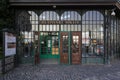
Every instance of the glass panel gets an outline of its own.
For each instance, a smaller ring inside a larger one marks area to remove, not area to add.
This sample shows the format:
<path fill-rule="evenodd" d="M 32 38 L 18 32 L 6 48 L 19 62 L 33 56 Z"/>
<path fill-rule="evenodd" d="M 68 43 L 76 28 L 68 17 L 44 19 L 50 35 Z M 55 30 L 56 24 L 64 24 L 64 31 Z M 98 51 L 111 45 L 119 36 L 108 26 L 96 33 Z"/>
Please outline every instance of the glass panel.
<path fill-rule="evenodd" d="M 81 17 L 79 13 L 76 11 L 65 11 L 61 16 L 61 20 L 65 21 L 69 20 L 67 21 L 79 21 L 80 22 L 81 21 Z M 72 23 L 74 24 L 67 24 L 69 25 L 64 24 L 66 25 L 61 25 L 61 31 L 81 31 L 81 24 L 77 24 L 79 25 Z"/>
<path fill-rule="evenodd" d="M 53 36 L 52 39 L 52 55 L 56 55 L 59 54 L 59 46 L 58 48 L 59 45 L 58 41 L 59 43 L 58 38 L 59 37 Z"/>
<path fill-rule="evenodd" d="M 40 39 L 40 45 L 41 49 L 40 47 L 40 53 L 43 55 L 49 54 L 50 55 L 58 55 L 59 53 L 58 49 L 59 51 L 59 45 L 58 41 L 59 43 L 58 38 L 58 32 L 41 32 Z"/>
<path fill-rule="evenodd" d="M 38 35 L 35 35 L 35 40 L 38 40 Z"/>
<path fill-rule="evenodd" d="M 62 20 L 81 20 L 81 16 L 75 11 L 66 11 L 62 14 L 61 19 Z"/>
<path fill-rule="evenodd" d="M 56 12 L 52 11 L 45 11 L 40 15 L 39 20 L 59 20 L 59 16 Z"/>
<path fill-rule="evenodd" d="M 62 53 L 65 54 L 63 53 L 68 53 L 68 46 L 69 48 L 68 40 L 68 36 L 62 36 L 62 51 L 63 49 Z"/>
<path fill-rule="evenodd" d="M 87 11 L 83 16 L 83 20 L 96 20 L 94 21 L 99 20 L 104 20 L 104 18 L 102 14 L 103 13 L 101 13 L 98 11 Z"/>
<path fill-rule="evenodd" d="M 72 53 L 79 53 L 79 36 L 73 36 L 72 39 L 73 43 L 72 41 Z"/>
<path fill-rule="evenodd" d="M 98 11 L 87 11 L 82 17 L 82 21 L 83 19 L 82 24 L 82 57 L 96 57 L 100 56 L 99 57 L 103 56 L 104 52 L 104 46 L 103 42 L 104 38 L 103 32 L 104 30 L 103 26 L 104 22 L 104 17 L 102 13 Z"/>

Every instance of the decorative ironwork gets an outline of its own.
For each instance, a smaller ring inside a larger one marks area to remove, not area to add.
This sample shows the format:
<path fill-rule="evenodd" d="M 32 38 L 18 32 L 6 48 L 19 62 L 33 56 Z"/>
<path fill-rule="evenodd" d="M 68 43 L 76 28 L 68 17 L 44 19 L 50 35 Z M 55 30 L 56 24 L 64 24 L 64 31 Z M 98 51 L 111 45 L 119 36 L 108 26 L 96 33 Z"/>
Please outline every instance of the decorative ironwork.
<path fill-rule="evenodd" d="M 104 60 L 103 58 L 104 58 L 109 55 L 110 56 L 115 54 L 118 55 L 119 49 L 120 46 L 116 44 L 119 44 L 119 31 L 120 19 L 115 17 L 113 18 L 108 14 L 109 19 L 108 17 L 107 22 L 106 20 L 104 10 L 73 10 L 75 11 L 69 10 L 50 10 L 46 11 L 40 10 L 40 14 L 38 16 L 35 12 L 37 11 L 28 11 L 23 10 L 20 14 L 16 16 L 18 20 L 17 21 L 17 25 L 19 26 L 20 30 L 20 35 L 22 35 L 23 41 L 24 42 L 20 44 L 24 44 L 23 48 L 24 47 L 26 46 L 31 47 L 27 44 L 35 43 L 34 38 L 34 32 L 46 32 L 51 33 L 47 36 L 51 36 L 53 33 L 54 32 L 60 32 L 64 31 L 71 32 L 77 31 L 82 33 L 82 53 L 82 57 L 83 61 L 89 61 L 89 60 L 91 57 L 94 63 L 94 59 L 99 59 L 103 64 Z M 107 29 L 109 30 L 109 34 L 107 36 L 106 30 L 106 26 L 108 27 Z M 105 56 L 106 52 L 107 47 L 108 48 L 108 52 L 106 53 L 111 53 Z M 65 52 L 67 52 L 67 50 L 62 51 Z M 74 52 L 78 51 L 76 50 L 72 51 Z M 39 10 L 37 10 L 38 14 L 39 12 Z M 65 45 L 64 45 L 63 48 L 63 50 Z M 80 14 L 81 12 L 82 14 L 82 15 Z M 65 44 L 66 44 L 67 43 L 62 43 Z M 107 45 L 105 44 L 108 43 Z M 24 53 L 24 48 L 23 51 Z M 60 38 L 62 38 L 61 36 Z M 68 56 L 67 54 L 66 56 Z M 96 61 L 95 63 L 97 63 Z"/>

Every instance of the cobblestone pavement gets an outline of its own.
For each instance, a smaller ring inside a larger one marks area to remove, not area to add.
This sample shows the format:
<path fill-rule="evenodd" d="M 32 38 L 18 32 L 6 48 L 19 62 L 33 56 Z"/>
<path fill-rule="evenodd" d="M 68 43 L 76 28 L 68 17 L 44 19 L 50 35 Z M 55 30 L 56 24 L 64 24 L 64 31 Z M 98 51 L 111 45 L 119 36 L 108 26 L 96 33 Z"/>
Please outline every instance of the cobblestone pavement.
<path fill-rule="evenodd" d="M 48 64 L 50 65 L 45 64 L 47 65 L 40 64 L 35 66 L 31 65 L 22 65 L 17 68 L 16 68 L 12 71 L 11 71 L 4 75 L 4 77 L 2 76 L 1 75 L 0 80 L 120 80 L 120 62 L 115 63 L 110 65 L 52 65 Z"/>

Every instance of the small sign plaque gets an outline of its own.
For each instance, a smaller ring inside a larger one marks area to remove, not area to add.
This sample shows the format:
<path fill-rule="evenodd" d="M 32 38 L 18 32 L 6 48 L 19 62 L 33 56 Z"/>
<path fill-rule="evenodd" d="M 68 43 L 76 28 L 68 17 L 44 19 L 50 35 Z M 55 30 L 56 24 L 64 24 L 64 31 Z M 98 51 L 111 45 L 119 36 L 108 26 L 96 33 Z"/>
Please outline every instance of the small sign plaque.
<path fill-rule="evenodd" d="M 61 20 L 63 21 L 57 20 L 41 20 L 43 21 L 39 21 L 39 25 L 76 25 L 81 24 L 81 21 L 77 20 Z"/>

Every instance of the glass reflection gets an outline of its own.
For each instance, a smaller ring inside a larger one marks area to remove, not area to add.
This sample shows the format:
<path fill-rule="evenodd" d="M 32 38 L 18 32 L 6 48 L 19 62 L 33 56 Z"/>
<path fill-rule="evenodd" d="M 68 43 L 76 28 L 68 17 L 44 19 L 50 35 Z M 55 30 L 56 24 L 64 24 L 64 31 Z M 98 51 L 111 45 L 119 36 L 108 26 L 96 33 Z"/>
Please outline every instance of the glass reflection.
<path fill-rule="evenodd" d="M 63 53 L 68 53 L 68 44 L 69 46 L 68 41 L 68 36 L 63 36 L 62 41 L 62 51 L 63 49 L 62 53 L 65 54 Z"/>
<path fill-rule="evenodd" d="M 72 41 L 73 41 L 72 44 L 72 53 L 79 53 L 79 36 L 73 36 Z"/>
<path fill-rule="evenodd" d="M 104 19 L 103 14 L 98 11 L 87 11 L 82 17 L 83 21 L 82 22 L 83 26 L 82 24 L 83 27 L 82 28 L 83 33 L 82 31 L 82 57 L 93 57 L 97 56 L 101 57 L 99 56 L 104 56 L 104 34 L 103 36 L 104 32 L 102 31 L 104 31 L 103 27 Z"/>

